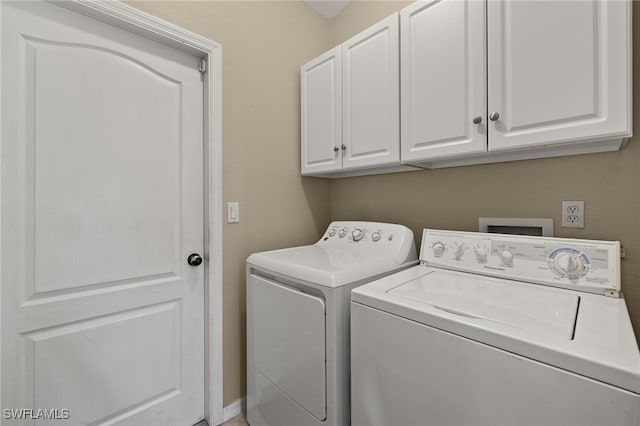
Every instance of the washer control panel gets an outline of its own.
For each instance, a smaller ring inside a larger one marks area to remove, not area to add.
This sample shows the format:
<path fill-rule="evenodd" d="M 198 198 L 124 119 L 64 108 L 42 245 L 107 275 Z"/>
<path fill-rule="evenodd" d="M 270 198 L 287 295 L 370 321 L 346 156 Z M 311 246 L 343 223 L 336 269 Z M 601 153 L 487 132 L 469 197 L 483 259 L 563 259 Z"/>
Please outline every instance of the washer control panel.
<path fill-rule="evenodd" d="M 620 289 L 620 243 L 616 241 L 603 241 L 524 236 L 515 235 L 433 230 L 424 229 L 420 257 L 422 264 L 467 272 L 598 293 L 617 296 Z"/>

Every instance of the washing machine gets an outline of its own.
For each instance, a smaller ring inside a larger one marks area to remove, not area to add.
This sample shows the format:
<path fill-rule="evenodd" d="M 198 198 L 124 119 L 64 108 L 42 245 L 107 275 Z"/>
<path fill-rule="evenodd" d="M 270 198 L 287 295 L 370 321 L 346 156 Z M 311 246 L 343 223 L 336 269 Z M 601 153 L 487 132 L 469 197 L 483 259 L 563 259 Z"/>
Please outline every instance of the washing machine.
<path fill-rule="evenodd" d="M 348 425 L 350 421 L 349 390 L 349 311 L 351 290 L 363 284 L 418 264 L 413 232 L 402 225 L 370 222 L 337 221 L 332 223 L 318 242 L 312 245 L 252 254 L 247 261 L 247 419 L 250 425 L 302 426 L 307 425 Z"/>
<path fill-rule="evenodd" d="M 355 289 L 352 293 L 351 326 L 352 358 L 352 425 L 638 425 L 640 421 L 640 356 L 625 302 L 620 291 L 620 243 L 613 242 L 431 230 L 424 230 L 419 265 Z"/>

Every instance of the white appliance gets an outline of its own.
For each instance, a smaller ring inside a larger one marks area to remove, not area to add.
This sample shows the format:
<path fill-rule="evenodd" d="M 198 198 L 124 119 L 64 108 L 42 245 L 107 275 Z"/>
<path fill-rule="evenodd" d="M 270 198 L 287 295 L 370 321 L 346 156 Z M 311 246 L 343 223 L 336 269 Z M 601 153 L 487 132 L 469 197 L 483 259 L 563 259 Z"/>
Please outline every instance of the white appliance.
<path fill-rule="evenodd" d="M 640 356 L 625 303 L 620 292 L 620 244 L 615 242 L 429 230 L 425 230 L 422 238 L 421 264 L 355 289 L 352 293 L 352 365 L 352 425 L 638 425 L 640 421 Z"/>
<path fill-rule="evenodd" d="M 409 267 L 418 263 L 412 230 L 400 225 L 368 222 L 342 222 L 332 222 L 323 237 L 314 245 L 251 254 L 247 261 L 247 405 L 248 422 L 253 426 L 264 425 L 292 426 L 315 425 L 348 425 L 350 420 L 349 393 L 349 306 L 351 290 L 362 284 Z"/>

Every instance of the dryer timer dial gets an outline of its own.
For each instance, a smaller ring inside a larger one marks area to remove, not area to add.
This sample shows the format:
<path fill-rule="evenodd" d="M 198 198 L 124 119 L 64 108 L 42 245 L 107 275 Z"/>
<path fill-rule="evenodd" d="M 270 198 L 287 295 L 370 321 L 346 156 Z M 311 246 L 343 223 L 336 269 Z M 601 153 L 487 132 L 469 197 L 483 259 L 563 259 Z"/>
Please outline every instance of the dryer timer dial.
<path fill-rule="evenodd" d="M 362 230 L 358 228 L 357 228 L 352 231 L 352 237 L 354 242 L 360 241 L 364 236 L 365 232 Z"/>

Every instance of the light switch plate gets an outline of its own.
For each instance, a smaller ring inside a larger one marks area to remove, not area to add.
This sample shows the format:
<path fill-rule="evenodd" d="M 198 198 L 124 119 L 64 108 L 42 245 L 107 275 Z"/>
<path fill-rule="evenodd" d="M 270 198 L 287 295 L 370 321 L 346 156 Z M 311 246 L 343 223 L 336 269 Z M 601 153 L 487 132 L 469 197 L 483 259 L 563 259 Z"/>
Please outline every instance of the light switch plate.
<path fill-rule="evenodd" d="M 239 203 L 237 202 L 228 202 L 227 205 L 227 223 L 238 223 L 240 219 L 239 216 Z"/>

